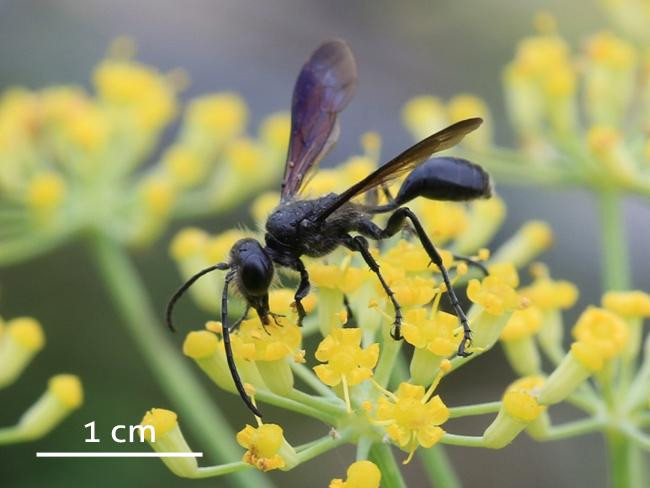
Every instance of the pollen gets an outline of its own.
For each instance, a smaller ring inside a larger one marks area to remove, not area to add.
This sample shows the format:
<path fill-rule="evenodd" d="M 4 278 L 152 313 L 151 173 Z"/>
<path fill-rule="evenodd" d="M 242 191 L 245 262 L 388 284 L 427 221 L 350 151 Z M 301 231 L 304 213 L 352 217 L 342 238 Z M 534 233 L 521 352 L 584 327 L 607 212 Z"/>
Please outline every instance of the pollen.
<path fill-rule="evenodd" d="M 245 462 L 262 471 L 267 471 L 285 467 L 285 460 L 280 456 L 279 452 L 284 442 L 283 430 L 278 424 L 263 424 L 256 428 L 250 425 L 246 425 L 244 429 L 237 433 L 236 438 L 237 442 L 247 450 L 242 459 Z"/>

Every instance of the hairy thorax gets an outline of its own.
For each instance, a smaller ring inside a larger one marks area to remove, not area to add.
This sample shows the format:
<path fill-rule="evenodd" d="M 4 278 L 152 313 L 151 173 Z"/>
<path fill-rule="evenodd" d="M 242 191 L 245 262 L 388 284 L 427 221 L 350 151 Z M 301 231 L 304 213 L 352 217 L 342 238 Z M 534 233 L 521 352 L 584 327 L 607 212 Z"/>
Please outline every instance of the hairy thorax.
<path fill-rule="evenodd" d="M 296 257 L 303 255 L 318 257 L 325 255 L 333 251 L 340 243 L 342 237 L 347 233 L 356 230 L 358 220 L 366 214 L 353 204 L 346 204 L 327 218 L 324 222 L 315 223 L 319 213 L 334 201 L 338 195 L 332 193 L 323 197 L 309 200 L 296 200 L 281 204 L 272 212 L 266 222 L 267 242 L 272 247 L 283 248 L 275 250 L 287 253 L 291 253 Z"/>

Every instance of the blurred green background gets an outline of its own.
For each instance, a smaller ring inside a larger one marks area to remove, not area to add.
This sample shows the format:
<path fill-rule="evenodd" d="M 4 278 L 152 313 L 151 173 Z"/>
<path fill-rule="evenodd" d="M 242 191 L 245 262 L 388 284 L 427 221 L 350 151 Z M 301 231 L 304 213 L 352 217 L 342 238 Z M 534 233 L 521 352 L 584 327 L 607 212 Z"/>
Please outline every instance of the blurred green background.
<path fill-rule="evenodd" d="M 0 90 L 17 84 L 37 88 L 54 83 L 88 84 L 91 70 L 115 36 L 126 34 L 137 40 L 138 59 L 166 70 L 182 66 L 193 80 L 183 97 L 224 89 L 240 91 L 251 107 L 254 123 L 270 111 L 288 108 L 293 83 L 303 60 L 324 38 L 345 37 L 355 53 L 359 67 L 359 90 L 341 119 L 343 136 L 325 164 L 333 164 L 358 150 L 358 136 L 366 130 L 376 130 L 383 136 L 385 157 L 391 156 L 412 142 L 400 123 L 399 110 L 408 98 L 425 92 L 447 97 L 460 92 L 474 92 L 487 99 L 492 109 L 498 142 L 509 143 L 511 137 L 501 98 L 501 68 L 511 57 L 517 41 L 532 32 L 532 15 L 542 8 L 557 16 L 560 30 L 577 47 L 582 37 L 609 25 L 596 4 L 586 0 L 537 2 L 495 0 L 491 2 L 352 0 L 319 1 L 187 0 L 183 1 L 16 0 L 0 2 Z M 112 425 L 137 423 L 148 408 L 170 406 L 122 326 L 81 246 L 69 245 L 34 261 L 0 270 L 0 314 L 6 318 L 22 315 L 34 316 L 44 324 L 48 344 L 16 384 L 0 393 L 0 423 L 10 425 L 45 387 L 46 378 L 57 372 L 73 372 L 83 377 L 86 404 L 48 437 L 35 442 L 0 448 L 0 485 L 4 487 L 115 486 L 230 486 L 227 477 L 195 482 L 176 478 L 156 459 L 123 459 L 89 460 L 35 459 L 35 451 L 87 450 L 85 423 L 96 420 L 101 450 L 140 449 L 137 445 L 124 447 L 109 440 Z M 466 486 L 606 486 L 604 444 L 598 435 L 539 445 L 520 435 L 511 446 L 499 451 L 451 447 L 447 449 Z M 545 256 L 555 277 L 577 282 L 582 295 L 579 304 L 569 316 L 569 324 L 583 305 L 600 301 L 600 255 L 593 201 L 581 191 L 499 187 L 509 207 L 508 221 L 498 236 L 497 243 L 530 217 L 547 220 L 556 232 L 556 245 Z M 495 400 L 514 376 L 498 348 L 443 383 L 441 393 L 448 405 Z M 133 256 L 161 315 L 165 301 L 180 279 L 167 253 L 169 239 L 176 229 L 170 229 L 154 248 Z M 277 472 L 269 475 L 278 486 L 325 486 L 333 476 L 342 476 L 352 459 L 352 448 L 343 448 L 287 473 Z M 650 290 L 650 262 L 647 258 L 650 208 L 632 199 L 626 203 L 626 225 L 629 232 L 635 287 Z M 286 436 L 297 444 L 325 433 L 317 423 L 267 407 L 267 416 L 286 427 Z M 197 372 L 237 429 L 250 419 L 237 398 L 216 390 Z M 224 218 L 195 222 L 213 232 L 241 222 L 251 224 L 245 205 Z M 485 417 L 450 423 L 454 432 L 478 434 L 486 424 Z M 423 470 L 416 460 L 404 470 L 410 486 L 416 487 Z M 188 304 L 181 309 L 186 323 L 199 323 L 205 317 Z M 564 406 L 551 411 L 559 422 L 576 414 Z"/>

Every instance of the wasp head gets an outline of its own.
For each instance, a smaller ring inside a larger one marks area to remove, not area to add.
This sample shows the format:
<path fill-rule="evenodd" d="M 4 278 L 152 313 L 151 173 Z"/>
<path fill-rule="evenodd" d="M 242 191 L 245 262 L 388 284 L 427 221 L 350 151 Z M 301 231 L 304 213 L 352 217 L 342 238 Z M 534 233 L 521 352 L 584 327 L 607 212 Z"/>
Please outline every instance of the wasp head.
<path fill-rule="evenodd" d="M 255 308 L 263 323 L 268 323 L 269 308 L 268 303 L 268 291 L 274 275 L 274 268 L 272 260 L 262 247 L 255 239 L 245 238 L 236 242 L 230 252 L 230 261 L 237 274 L 237 283 L 240 291 L 251 307 Z"/>

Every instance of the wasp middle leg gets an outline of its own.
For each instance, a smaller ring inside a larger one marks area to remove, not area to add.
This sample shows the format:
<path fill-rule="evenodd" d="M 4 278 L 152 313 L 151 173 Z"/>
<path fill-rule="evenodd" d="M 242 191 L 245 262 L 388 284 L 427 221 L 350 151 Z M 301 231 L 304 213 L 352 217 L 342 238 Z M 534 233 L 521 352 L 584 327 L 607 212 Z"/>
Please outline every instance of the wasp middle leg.
<path fill-rule="evenodd" d="M 362 236 L 354 236 L 346 235 L 343 240 L 343 243 L 348 249 L 359 252 L 368 266 L 377 276 L 382 286 L 392 303 L 395 311 L 395 319 L 391 335 L 396 340 L 402 339 L 401 332 L 401 328 L 402 318 L 401 307 L 396 298 L 394 293 L 385 280 L 380 272 L 379 265 L 369 251 L 368 241 Z"/>

